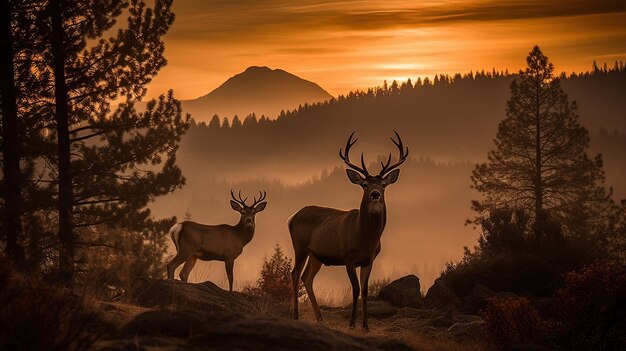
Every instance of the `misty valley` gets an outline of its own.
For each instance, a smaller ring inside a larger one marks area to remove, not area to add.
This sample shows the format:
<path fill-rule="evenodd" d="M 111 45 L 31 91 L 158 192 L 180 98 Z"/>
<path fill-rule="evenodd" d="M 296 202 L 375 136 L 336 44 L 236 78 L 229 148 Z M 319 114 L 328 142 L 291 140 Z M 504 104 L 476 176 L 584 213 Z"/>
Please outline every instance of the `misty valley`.
<path fill-rule="evenodd" d="M 209 121 L 192 121 L 189 131 L 182 139 L 177 161 L 187 178 L 187 184 L 180 190 L 157 200 L 151 207 L 157 217 L 175 215 L 180 219 L 188 217 L 200 223 L 235 222 L 237 218 L 228 205 L 230 189 L 242 189 L 251 195 L 260 188 L 268 190 L 269 210 L 260 218 L 255 241 L 249 245 L 235 268 L 241 284 L 256 277 L 263 260 L 277 243 L 289 253 L 290 243 L 286 220 L 300 208 L 309 204 L 347 209 L 358 208 L 360 190 L 348 182 L 337 153 L 347 135 L 356 129 L 361 138 L 358 146 L 367 156 L 366 163 L 375 169 L 392 146 L 387 139 L 392 129 L 398 129 L 413 152 L 401 171 L 401 181 L 390 187 L 386 199 L 390 210 L 386 233 L 382 238 L 383 250 L 372 275 L 374 279 L 397 278 L 412 273 L 419 276 L 424 287 L 429 288 L 448 262 L 460 259 L 463 246 L 473 247 L 481 231 L 465 222 L 472 217 L 470 202 L 478 196 L 470 187 L 470 176 L 475 163 L 484 160 L 492 144 L 498 122 L 504 117 L 504 107 L 509 96 L 508 87 L 516 75 L 479 74 L 463 78 L 440 77 L 433 82 L 408 87 L 406 81 L 381 92 L 356 92 L 329 102 L 302 107 L 270 121 L 250 123 L 237 127 L 210 126 Z M 626 196 L 626 142 L 624 113 L 626 106 L 618 93 L 626 88 L 623 71 L 572 76 L 563 79 L 564 90 L 578 103 L 582 123 L 591 133 L 590 155 L 603 154 L 608 187 L 612 185 L 616 200 Z M 320 273 L 316 285 L 341 302 L 349 286 L 342 268 L 331 268 Z M 198 263 L 207 266 L 198 274 L 191 274 L 194 281 L 211 280 L 223 285 L 227 280 L 219 263 Z"/>

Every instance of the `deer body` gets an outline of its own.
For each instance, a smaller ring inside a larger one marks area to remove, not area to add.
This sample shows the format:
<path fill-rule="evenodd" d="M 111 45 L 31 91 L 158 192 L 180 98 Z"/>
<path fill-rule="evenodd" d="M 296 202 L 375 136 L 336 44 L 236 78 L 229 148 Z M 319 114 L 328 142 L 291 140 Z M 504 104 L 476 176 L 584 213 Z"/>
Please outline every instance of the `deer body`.
<path fill-rule="evenodd" d="M 293 285 L 293 317 L 298 320 L 298 294 L 300 279 L 302 279 L 317 319 L 321 322 L 322 318 L 313 290 L 313 281 L 322 265 L 344 265 L 352 286 L 353 300 L 350 327 L 354 327 L 356 319 L 356 304 L 360 293 L 363 305 L 362 312 L 363 328 L 368 331 L 367 308 L 368 283 L 374 260 L 381 251 L 381 244 L 380 240 L 386 224 L 386 207 L 384 197 L 385 188 L 398 180 L 399 172 L 398 168 L 408 157 L 408 147 L 406 151 L 397 132 L 398 141 L 392 140 L 400 151 L 399 161 L 390 167 L 391 155 L 381 171 L 376 177 L 368 174 L 362 154 L 361 159 L 362 168 L 349 161 L 349 150 L 356 140 L 352 141 L 353 132 L 346 145 L 345 156 L 340 152 L 340 156 L 351 169 L 346 170 L 348 177 L 352 183 L 360 185 L 364 191 L 359 209 L 347 211 L 317 206 L 307 206 L 298 211 L 289 219 L 288 226 L 290 232 L 295 254 L 294 268 L 292 273 Z M 355 271 L 360 266 L 360 283 Z"/>
<path fill-rule="evenodd" d="M 243 248 L 252 240 L 255 229 L 255 214 L 265 209 L 264 194 L 257 202 L 256 197 L 253 206 L 247 206 L 244 200 L 236 199 L 230 201 L 233 209 L 241 213 L 241 218 L 236 225 L 223 224 L 219 225 L 206 225 L 188 221 L 178 223 L 170 229 L 170 235 L 178 253 L 167 265 L 168 279 L 174 279 L 174 270 L 184 262 L 184 265 L 179 276 L 182 281 L 187 281 L 189 275 L 197 260 L 208 261 L 216 260 L 224 262 L 229 282 L 229 288 L 232 292 L 234 260 L 243 252 Z"/>
<path fill-rule="evenodd" d="M 360 216 L 361 212 L 367 213 L 367 209 L 356 209 L 345 211 L 330 208 L 314 206 L 307 206 L 296 213 L 289 222 L 289 229 L 292 234 L 292 241 L 298 242 L 299 249 L 307 251 L 324 265 L 329 266 L 341 266 L 351 262 L 357 267 L 367 266 L 374 260 L 379 253 L 381 248 L 380 240 L 385 224 L 386 217 L 384 212 L 376 219 Z M 294 233 L 299 236 L 294 239 Z"/>
<path fill-rule="evenodd" d="M 234 260 L 242 253 L 244 246 L 250 242 L 254 234 L 254 226 L 247 226 L 241 221 L 236 225 L 205 225 L 189 221 L 176 224 L 170 231 L 171 237 L 177 247 L 192 247 L 196 250 L 193 254 L 199 259 L 205 261 L 215 260 L 222 261 Z"/>

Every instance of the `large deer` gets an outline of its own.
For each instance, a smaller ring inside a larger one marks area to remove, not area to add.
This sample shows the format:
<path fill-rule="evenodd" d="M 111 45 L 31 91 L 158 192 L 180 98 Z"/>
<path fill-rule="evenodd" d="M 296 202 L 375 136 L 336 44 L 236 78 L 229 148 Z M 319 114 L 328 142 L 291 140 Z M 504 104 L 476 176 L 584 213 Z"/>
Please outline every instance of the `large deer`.
<path fill-rule="evenodd" d="M 381 249 L 380 239 L 386 224 L 386 207 L 384 197 L 385 187 L 398 181 L 399 167 L 408 157 L 408 147 L 404 148 L 400 136 L 395 132 L 397 140 L 391 139 L 399 150 L 399 161 L 391 165 L 391 153 L 386 163 L 381 163 L 382 169 L 378 175 L 373 176 L 368 173 L 361 153 L 361 167 L 352 163 L 349 158 L 350 149 L 358 139 L 353 140 L 354 131 L 348 139 L 345 148 L 345 155 L 339 149 L 339 156 L 350 169 L 346 169 L 348 180 L 364 188 L 360 208 L 348 211 L 316 206 L 308 206 L 301 209 L 289 219 L 288 224 L 295 252 L 295 262 L 292 274 L 293 284 L 293 317 L 298 320 L 298 290 L 301 276 L 318 322 L 322 317 L 313 290 L 313 280 L 323 264 L 327 266 L 340 265 L 345 266 L 352 286 L 353 300 L 350 327 L 355 327 L 357 301 L 361 289 L 362 303 L 362 323 L 364 329 L 368 331 L 367 307 L 368 283 L 373 263 Z M 356 267 L 360 267 L 360 288 L 356 271 Z M 307 264 L 302 275 L 302 269 L 305 263 Z"/>
<path fill-rule="evenodd" d="M 226 224 L 216 225 L 205 225 L 187 221 L 175 224 L 169 231 L 178 253 L 167 265 L 168 279 L 174 279 L 174 270 L 183 263 L 184 264 L 179 276 L 182 281 L 187 281 L 191 271 L 198 259 L 205 261 L 217 260 L 225 262 L 225 267 L 229 283 L 229 290 L 233 291 L 233 275 L 234 261 L 242 252 L 244 247 L 252 240 L 255 229 L 255 215 L 265 209 L 267 203 L 265 202 L 266 192 L 260 193 L 258 201 L 255 196 L 253 203 L 249 207 L 245 201 L 249 198 L 242 199 L 239 191 L 239 199 L 235 198 L 232 190 L 230 203 L 233 210 L 242 214 L 239 221 L 235 226 Z"/>

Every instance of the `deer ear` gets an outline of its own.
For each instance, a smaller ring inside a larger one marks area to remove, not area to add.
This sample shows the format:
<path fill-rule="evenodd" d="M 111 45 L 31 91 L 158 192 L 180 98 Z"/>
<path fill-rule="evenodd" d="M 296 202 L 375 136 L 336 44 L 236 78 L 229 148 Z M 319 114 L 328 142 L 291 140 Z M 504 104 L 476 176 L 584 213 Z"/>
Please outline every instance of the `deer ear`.
<path fill-rule="evenodd" d="M 230 200 L 230 202 L 232 209 L 238 212 L 241 212 L 243 209 L 243 207 L 239 204 L 236 202 L 232 200 Z"/>
<path fill-rule="evenodd" d="M 401 170 L 397 169 L 391 172 L 384 177 L 383 180 L 386 186 L 387 185 L 392 184 L 396 182 L 398 179 L 400 171 Z"/>
<path fill-rule="evenodd" d="M 365 179 L 357 172 L 353 170 L 349 169 L 346 169 L 347 175 L 350 181 L 355 184 L 362 185 Z"/>
<path fill-rule="evenodd" d="M 259 204 L 255 206 L 255 212 L 257 213 L 263 211 L 265 209 L 267 202 L 263 202 L 259 203 Z"/>

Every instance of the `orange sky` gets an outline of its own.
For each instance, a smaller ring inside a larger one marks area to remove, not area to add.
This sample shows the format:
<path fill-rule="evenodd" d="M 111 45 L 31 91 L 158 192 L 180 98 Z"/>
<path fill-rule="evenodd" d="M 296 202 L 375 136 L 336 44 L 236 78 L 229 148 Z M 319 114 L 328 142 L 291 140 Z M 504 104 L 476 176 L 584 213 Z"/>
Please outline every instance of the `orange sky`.
<path fill-rule="evenodd" d="M 228 78 L 253 65 L 280 68 L 317 83 L 334 95 L 381 84 L 384 79 L 391 80 L 431 76 L 436 73 L 454 73 L 480 69 L 517 70 L 525 65 L 525 57 L 534 44 L 538 44 L 555 65 L 557 71 L 581 71 L 589 69 L 593 60 L 603 63 L 626 59 L 626 0 L 512 0 L 378 1 L 358 0 L 336 1 L 294 0 L 174 0 L 176 21 L 165 38 L 168 63 L 149 87 L 148 97 L 153 97 L 172 88 L 179 99 L 192 99 L 208 93 Z"/>

